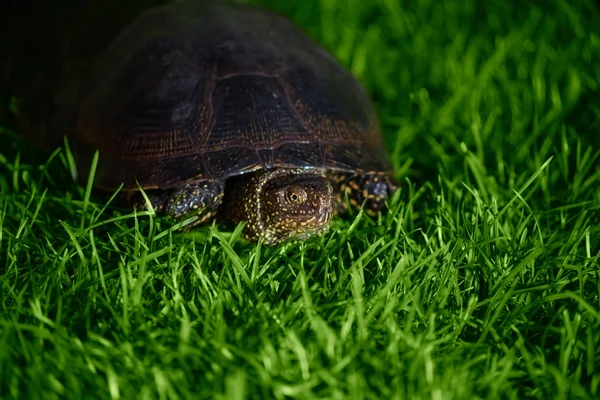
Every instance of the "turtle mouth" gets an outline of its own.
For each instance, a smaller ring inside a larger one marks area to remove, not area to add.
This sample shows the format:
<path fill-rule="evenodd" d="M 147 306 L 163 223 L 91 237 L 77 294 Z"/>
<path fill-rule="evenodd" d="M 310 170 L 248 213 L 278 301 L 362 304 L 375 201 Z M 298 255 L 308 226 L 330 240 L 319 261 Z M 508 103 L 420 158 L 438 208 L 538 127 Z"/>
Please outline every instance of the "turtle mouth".
<path fill-rule="evenodd" d="M 293 220 L 299 228 L 298 230 L 301 231 L 307 230 L 308 231 L 318 229 L 322 226 L 329 223 L 332 215 L 331 208 L 326 208 L 328 209 L 319 210 L 319 212 L 309 217 L 305 216 L 302 218 L 293 218 Z"/>
<path fill-rule="evenodd" d="M 320 235 L 328 231 L 330 227 L 330 223 L 333 215 L 331 208 L 316 216 L 304 221 L 308 223 L 305 225 L 299 224 L 300 228 L 298 229 L 289 236 L 291 240 L 303 240 L 307 239 L 311 237 Z"/>

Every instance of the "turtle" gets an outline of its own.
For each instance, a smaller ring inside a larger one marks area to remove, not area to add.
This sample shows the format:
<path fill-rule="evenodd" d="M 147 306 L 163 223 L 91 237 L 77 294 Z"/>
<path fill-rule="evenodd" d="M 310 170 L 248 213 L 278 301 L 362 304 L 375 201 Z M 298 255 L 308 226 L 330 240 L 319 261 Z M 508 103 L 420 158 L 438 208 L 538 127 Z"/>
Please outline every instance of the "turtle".
<path fill-rule="evenodd" d="M 291 20 L 263 7 L 217 1 L 182 1 L 146 10 L 122 30 L 97 58 L 76 90 L 68 139 L 81 177 L 87 178 L 93 154 L 99 152 L 94 184 L 102 190 L 123 190 L 135 207 L 151 206 L 156 212 L 175 220 L 197 217 L 188 228 L 216 219 L 232 224 L 245 223 L 244 236 L 251 241 L 260 239 L 272 246 L 288 240 L 302 240 L 326 231 L 333 216 L 354 208 L 376 213 L 384 209 L 386 200 L 397 187 L 373 103 L 359 81 L 329 53 Z"/>

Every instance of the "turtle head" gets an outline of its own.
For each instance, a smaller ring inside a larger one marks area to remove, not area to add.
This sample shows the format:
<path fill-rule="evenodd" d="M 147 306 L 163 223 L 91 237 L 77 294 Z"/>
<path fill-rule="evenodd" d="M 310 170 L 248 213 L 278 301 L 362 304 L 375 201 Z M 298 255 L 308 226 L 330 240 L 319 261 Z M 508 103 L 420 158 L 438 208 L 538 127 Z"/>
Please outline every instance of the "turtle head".
<path fill-rule="evenodd" d="M 289 239 L 296 239 L 301 240 L 321 233 L 327 229 L 334 211 L 334 192 L 331 184 L 321 171 L 316 170 L 292 169 L 281 168 L 250 174 L 253 176 L 240 176 L 238 182 L 227 195 L 231 198 L 230 218 L 233 222 L 246 221 L 245 236 L 252 240 L 261 238 L 268 244 L 274 245 Z"/>
<path fill-rule="evenodd" d="M 289 238 L 302 239 L 315 235 L 323 231 L 328 227 L 333 211 L 333 189 L 329 181 L 323 176 L 314 172 L 291 170 L 280 170 L 268 176 L 259 194 L 259 204 L 258 211 L 260 215 L 262 230 L 259 234 L 268 242 L 273 241 L 278 242 Z"/>

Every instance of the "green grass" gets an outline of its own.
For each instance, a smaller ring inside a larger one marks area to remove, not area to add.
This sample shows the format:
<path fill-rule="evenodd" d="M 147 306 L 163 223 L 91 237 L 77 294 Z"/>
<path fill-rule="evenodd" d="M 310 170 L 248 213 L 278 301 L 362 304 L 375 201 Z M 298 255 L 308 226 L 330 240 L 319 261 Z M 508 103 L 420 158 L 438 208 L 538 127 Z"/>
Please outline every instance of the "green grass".
<path fill-rule="evenodd" d="M 33 152 L 26 141 L 6 128 L 0 138 L 0 397 L 11 398 L 358 398 L 460 399 L 477 398 L 591 399 L 600 397 L 600 120 L 600 15 L 592 1 L 480 1 L 314 0 L 280 1 L 262 2 L 294 19 L 356 74 L 374 97 L 402 188 L 392 200 L 388 214 L 373 219 L 362 213 L 335 221 L 332 231 L 323 237 L 273 248 L 238 241 L 240 233 L 215 224 L 186 235 L 166 220 L 142 211 L 136 214 L 82 185 L 73 184 L 67 155 L 63 150 L 50 157 Z"/>

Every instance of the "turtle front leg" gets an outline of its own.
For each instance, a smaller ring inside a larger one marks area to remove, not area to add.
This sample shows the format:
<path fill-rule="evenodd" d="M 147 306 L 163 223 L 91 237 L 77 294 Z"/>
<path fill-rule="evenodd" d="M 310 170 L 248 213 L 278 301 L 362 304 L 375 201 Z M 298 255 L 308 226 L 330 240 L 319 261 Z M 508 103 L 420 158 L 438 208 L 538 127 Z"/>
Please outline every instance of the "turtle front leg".
<path fill-rule="evenodd" d="M 336 195 L 337 213 L 343 213 L 348 211 L 348 202 L 353 209 L 359 210 L 364 204 L 365 211 L 371 215 L 381 210 L 385 207 L 385 201 L 398 187 L 397 183 L 388 175 L 379 173 L 367 174 L 354 174 L 336 173 L 330 178 L 336 189 Z M 346 196 L 348 200 L 346 203 Z"/>
<path fill-rule="evenodd" d="M 175 220 L 179 220 L 191 216 L 198 216 L 198 219 L 186 227 L 190 228 L 208 221 L 214 216 L 218 208 L 222 202 L 224 191 L 224 181 L 219 180 L 187 184 L 184 186 L 177 188 L 165 190 L 152 190 L 145 192 L 153 207 L 157 213 L 165 215 Z M 138 208 L 143 208 L 145 205 L 143 197 L 139 194 L 135 196 L 134 205 Z"/>

